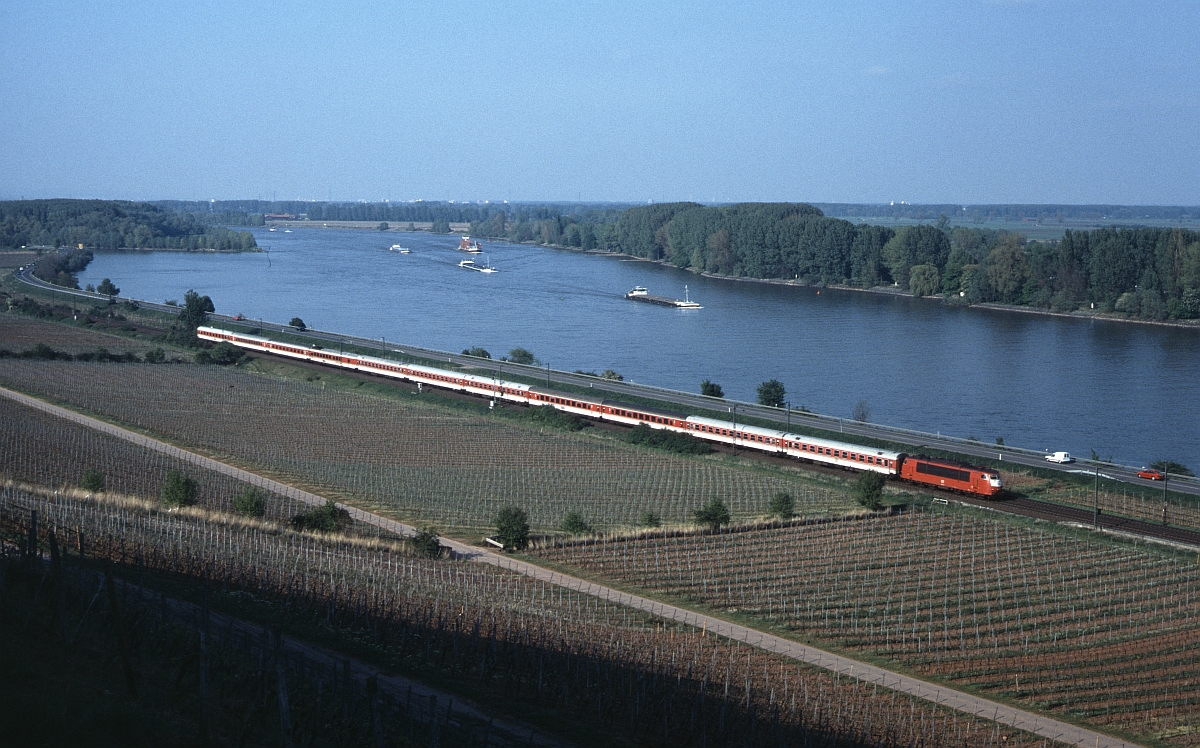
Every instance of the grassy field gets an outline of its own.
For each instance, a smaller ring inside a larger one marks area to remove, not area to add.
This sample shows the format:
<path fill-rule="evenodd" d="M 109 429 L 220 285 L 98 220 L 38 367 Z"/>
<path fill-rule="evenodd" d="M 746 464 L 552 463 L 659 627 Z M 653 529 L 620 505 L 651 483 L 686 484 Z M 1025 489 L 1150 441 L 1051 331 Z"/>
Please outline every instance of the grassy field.
<path fill-rule="evenodd" d="M 637 538 L 571 543 L 542 551 L 547 558 L 597 576 L 740 613 L 806 637 L 875 658 L 901 662 L 917 671 L 1043 710 L 1183 746 L 1200 745 L 1200 593 L 1196 559 L 1074 535 L 1042 523 L 1002 521 L 970 512 L 948 510 L 760 531 L 664 538 Z"/>

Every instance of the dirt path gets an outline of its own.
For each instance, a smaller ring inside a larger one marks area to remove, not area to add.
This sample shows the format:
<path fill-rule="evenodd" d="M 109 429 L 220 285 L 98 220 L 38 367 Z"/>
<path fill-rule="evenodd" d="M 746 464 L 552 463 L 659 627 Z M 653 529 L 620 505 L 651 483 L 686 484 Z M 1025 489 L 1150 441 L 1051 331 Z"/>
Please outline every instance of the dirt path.
<path fill-rule="evenodd" d="M 988 719 L 1053 740 L 1083 748 L 1130 748 L 1137 745 L 1090 730 L 1009 706 L 964 692 L 933 685 L 918 679 L 864 663 L 717 618 L 627 593 L 460 542 L 443 538 L 442 543 L 453 551 L 456 557 L 489 564 L 540 580 L 712 632 L 717 635 L 870 683 L 874 683 L 939 705 Z M 325 498 L 101 421 L 1 387 L 0 395 L 25 405 L 211 470 L 216 471 L 311 505 L 320 506 L 326 503 Z M 416 528 L 341 503 L 354 519 L 400 535 L 412 535 Z"/>

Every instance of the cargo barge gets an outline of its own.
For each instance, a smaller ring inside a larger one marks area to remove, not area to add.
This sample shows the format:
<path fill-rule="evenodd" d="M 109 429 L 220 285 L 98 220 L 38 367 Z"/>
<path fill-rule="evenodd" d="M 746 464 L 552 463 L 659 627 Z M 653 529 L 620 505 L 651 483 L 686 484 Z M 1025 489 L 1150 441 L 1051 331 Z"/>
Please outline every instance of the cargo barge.
<path fill-rule="evenodd" d="M 658 296 L 650 295 L 645 287 L 638 286 L 624 295 L 627 299 L 676 308 L 687 309 L 701 309 L 702 307 L 696 302 L 692 302 L 688 297 L 687 288 L 685 285 L 685 299 L 681 300 Z"/>

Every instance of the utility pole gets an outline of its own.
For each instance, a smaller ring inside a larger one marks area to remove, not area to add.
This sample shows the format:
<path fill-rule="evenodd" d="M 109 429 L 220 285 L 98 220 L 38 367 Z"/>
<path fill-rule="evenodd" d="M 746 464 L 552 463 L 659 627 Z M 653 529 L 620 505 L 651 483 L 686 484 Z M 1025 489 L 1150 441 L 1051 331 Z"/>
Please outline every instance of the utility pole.
<path fill-rule="evenodd" d="M 786 431 L 790 432 L 790 400 L 785 403 L 787 410 L 787 424 Z"/>
<path fill-rule="evenodd" d="M 1097 531 L 1099 529 L 1098 516 L 1099 516 L 1098 495 L 1099 465 L 1098 467 L 1098 463 L 1095 467 L 1095 483 L 1094 516 L 1093 518 L 1094 522 L 1094 527 Z"/>

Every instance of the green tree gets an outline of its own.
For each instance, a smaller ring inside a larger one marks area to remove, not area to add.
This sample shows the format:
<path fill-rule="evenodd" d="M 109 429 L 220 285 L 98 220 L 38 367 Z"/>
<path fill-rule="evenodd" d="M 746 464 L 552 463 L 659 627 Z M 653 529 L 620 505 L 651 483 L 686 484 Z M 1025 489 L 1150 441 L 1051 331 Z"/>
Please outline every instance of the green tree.
<path fill-rule="evenodd" d="M 165 350 L 161 347 L 157 347 L 147 352 L 143 355 L 143 360 L 147 363 L 155 364 L 164 363 L 166 360 L 166 355 Z"/>
<path fill-rule="evenodd" d="M 266 510 L 266 497 L 258 487 L 250 486 L 236 496 L 233 503 L 235 512 L 243 516 L 254 518 L 261 518 L 265 516 Z"/>
<path fill-rule="evenodd" d="M 638 526 L 649 528 L 656 528 L 662 526 L 662 519 L 660 515 L 652 511 L 647 510 L 640 515 L 638 522 Z"/>
<path fill-rule="evenodd" d="M 538 362 L 533 353 L 523 348 L 518 347 L 511 350 L 507 358 L 504 360 L 519 364 L 530 365 L 536 365 Z"/>
<path fill-rule="evenodd" d="M 939 268 L 944 267 L 950 252 L 950 243 L 945 233 L 931 226 L 918 225 L 900 228 L 896 233 L 884 246 L 882 250 L 883 259 L 887 264 L 893 278 L 902 288 L 908 288 L 910 283 L 910 270 L 915 265 L 929 264 Z"/>
<path fill-rule="evenodd" d="M 167 473 L 161 489 L 161 499 L 163 504 L 170 507 L 184 507 L 194 505 L 197 501 L 198 486 L 196 480 L 190 476 L 176 469 L 170 469 Z"/>
<path fill-rule="evenodd" d="M 99 285 L 96 290 L 100 294 L 111 296 L 118 296 L 121 290 L 113 284 L 109 278 L 104 278 Z"/>
<path fill-rule="evenodd" d="M 700 395 L 718 398 L 725 397 L 721 386 L 706 379 L 701 382 L 700 389 Z"/>
<path fill-rule="evenodd" d="M 987 274 L 989 282 L 1000 300 L 1010 304 L 1019 301 L 1022 289 L 1029 276 L 1029 268 L 1025 250 L 1018 235 L 1006 234 L 999 239 L 987 256 Z"/>
<path fill-rule="evenodd" d="M 592 528 L 580 512 L 576 511 L 570 511 L 565 517 L 560 525 L 560 529 L 564 532 L 571 535 L 580 535 L 589 534 L 593 532 Z"/>
<path fill-rule="evenodd" d="M 769 501 L 768 508 L 768 514 L 783 519 L 789 519 L 794 516 L 794 508 L 795 504 L 793 496 L 786 492 L 780 491 L 774 493 Z"/>
<path fill-rule="evenodd" d="M 306 325 L 302 319 L 298 317 L 294 317 L 289 321 L 289 326 L 293 327 L 302 331 L 307 329 Z"/>
<path fill-rule="evenodd" d="M 388 231 L 390 227 L 387 222 L 382 222 L 378 224 L 377 229 L 380 231 Z"/>
<path fill-rule="evenodd" d="M 427 558 L 436 558 L 440 556 L 442 552 L 442 548 L 438 534 L 431 528 L 420 528 L 408 541 L 410 547 L 420 556 Z"/>
<path fill-rule="evenodd" d="M 870 407 L 865 399 L 860 399 L 853 408 L 852 415 L 853 419 L 860 422 L 865 422 L 869 420 L 871 416 Z"/>
<path fill-rule="evenodd" d="M 1168 460 L 1158 460 L 1151 463 L 1150 467 L 1159 471 L 1176 475 L 1192 477 L 1195 474 L 1184 464 Z"/>
<path fill-rule="evenodd" d="M 882 496 L 885 480 L 882 474 L 871 472 L 866 472 L 859 476 L 852 489 L 852 495 L 859 504 L 872 511 L 879 511 L 882 507 Z"/>
<path fill-rule="evenodd" d="M 778 407 L 782 407 L 785 401 L 786 393 L 784 386 L 778 379 L 771 379 L 760 384 L 757 389 L 757 399 L 758 403 L 765 406 Z"/>
<path fill-rule="evenodd" d="M 337 506 L 335 502 L 328 499 L 325 505 L 295 515 L 292 520 L 292 525 L 296 530 L 331 533 L 344 531 L 351 523 L 350 513 L 345 509 Z"/>
<path fill-rule="evenodd" d="M 929 264 L 913 265 L 910 270 L 909 283 L 910 291 L 917 297 L 934 295 L 940 292 L 940 282 L 938 270 L 934 265 Z"/>
<path fill-rule="evenodd" d="M 95 469 L 90 468 L 84 472 L 80 482 L 80 487 L 84 490 L 93 493 L 100 493 L 105 491 L 105 479 L 104 475 Z"/>
<path fill-rule="evenodd" d="M 185 293 L 184 298 L 185 302 L 183 311 L 179 315 L 179 322 L 194 333 L 195 329 L 208 321 L 208 314 L 216 311 L 211 299 L 206 295 L 202 296 L 192 289 Z"/>
<path fill-rule="evenodd" d="M 477 346 L 463 350 L 462 354 L 486 359 L 491 359 L 491 356 L 489 352 L 481 347 Z"/>
<path fill-rule="evenodd" d="M 445 220 L 435 220 L 432 222 L 431 233 L 446 234 L 451 232 L 449 222 Z"/>
<path fill-rule="evenodd" d="M 599 375 L 600 378 L 615 381 L 623 381 L 623 376 L 614 370 L 612 369 L 607 369 Z"/>
<path fill-rule="evenodd" d="M 523 509 L 511 505 L 501 509 L 496 518 L 496 538 L 508 549 L 522 550 L 527 546 L 529 537 L 528 515 Z"/>
<path fill-rule="evenodd" d="M 731 518 L 730 512 L 722 499 L 718 498 L 713 498 L 703 507 L 694 513 L 695 518 L 698 523 L 706 525 L 715 530 L 721 526 L 729 523 Z"/>

